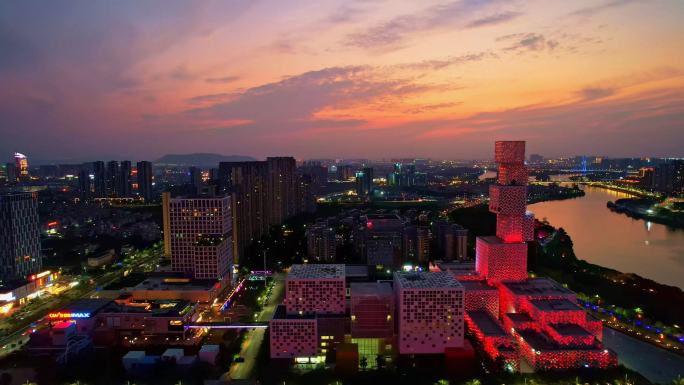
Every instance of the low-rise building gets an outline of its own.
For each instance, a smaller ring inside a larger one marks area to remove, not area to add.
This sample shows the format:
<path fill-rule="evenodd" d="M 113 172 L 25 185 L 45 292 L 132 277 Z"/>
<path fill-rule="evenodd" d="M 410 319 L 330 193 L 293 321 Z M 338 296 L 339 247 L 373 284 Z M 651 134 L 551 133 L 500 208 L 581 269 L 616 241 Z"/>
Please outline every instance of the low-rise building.
<path fill-rule="evenodd" d="M 464 328 L 464 287 L 447 272 L 394 272 L 394 290 L 397 302 L 398 332 L 399 354 L 443 354 L 447 348 L 463 348 Z"/>

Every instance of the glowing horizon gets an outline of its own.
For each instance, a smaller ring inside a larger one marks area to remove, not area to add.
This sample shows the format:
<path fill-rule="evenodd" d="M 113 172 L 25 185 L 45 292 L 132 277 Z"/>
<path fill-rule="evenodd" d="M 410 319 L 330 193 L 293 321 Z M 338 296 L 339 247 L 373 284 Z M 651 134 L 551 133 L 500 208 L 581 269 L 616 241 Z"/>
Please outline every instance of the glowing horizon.
<path fill-rule="evenodd" d="M 619 156 L 684 156 L 684 51 L 682 47 L 684 3 L 676 0 L 530 1 L 473 0 L 437 1 L 342 0 L 281 2 L 266 0 L 237 2 L 89 2 L 16 2 L 0 4 L 0 49 L 11 54 L 0 57 L 0 153 L 6 159 L 17 150 L 34 159 L 107 158 L 155 159 L 164 154 L 205 152 L 254 156 L 292 155 L 298 158 L 382 157 L 412 157 L 454 159 L 488 158 L 493 140 L 519 139 L 528 141 L 528 152 L 551 156 L 594 155 Z"/>

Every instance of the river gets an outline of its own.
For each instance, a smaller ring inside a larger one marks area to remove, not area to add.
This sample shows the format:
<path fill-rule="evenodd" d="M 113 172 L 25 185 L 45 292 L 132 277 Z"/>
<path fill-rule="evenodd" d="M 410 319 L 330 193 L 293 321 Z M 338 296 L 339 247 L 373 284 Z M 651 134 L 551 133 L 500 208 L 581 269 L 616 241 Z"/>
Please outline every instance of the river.
<path fill-rule="evenodd" d="M 604 345 L 615 351 L 618 356 L 619 363 L 630 369 L 638 372 L 652 382 L 663 384 L 668 384 L 679 377 L 684 377 L 684 357 L 639 340 L 604 326 L 603 341 Z"/>
<path fill-rule="evenodd" d="M 608 201 L 629 197 L 631 195 L 595 187 L 584 187 L 585 196 L 573 199 L 536 203 L 528 207 L 539 220 L 546 219 L 553 227 L 563 227 L 572 239 L 577 257 L 592 263 L 627 273 L 634 273 L 657 282 L 678 287 L 684 289 L 684 230 L 670 228 L 666 226 L 642 220 L 633 219 L 625 215 L 612 212 L 605 206 Z"/>

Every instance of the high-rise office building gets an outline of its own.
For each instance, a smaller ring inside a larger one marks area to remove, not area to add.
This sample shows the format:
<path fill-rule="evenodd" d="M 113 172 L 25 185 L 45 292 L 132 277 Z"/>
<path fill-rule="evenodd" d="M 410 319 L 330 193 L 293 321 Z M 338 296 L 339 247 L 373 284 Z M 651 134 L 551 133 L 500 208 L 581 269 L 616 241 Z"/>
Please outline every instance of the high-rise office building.
<path fill-rule="evenodd" d="M 323 166 L 319 163 L 313 162 L 309 162 L 301 167 L 301 175 L 306 175 L 310 176 L 311 182 L 314 185 L 318 187 L 324 187 L 328 182 L 328 167 Z"/>
<path fill-rule="evenodd" d="M 529 162 L 532 164 L 537 164 L 535 165 L 541 164 L 544 162 L 544 158 L 542 155 L 536 154 L 531 154 L 529 157 Z"/>
<path fill-rule="evenodd" d="M 171 192 L 163 192 L 162 195 L 163 226 L 163 237 L 164 257 L 171 259 L 171 217 L 170 212 Z"/>
<path fill-rule="evenodd" d="M 354 176 L 353 167 L 349 165 L 341 165 L 337 167 L 337 179 L 341 181 L 345 181 L 350 179 Z"/>
<path fill-rule="evenodd" d="M 672 163 L 672 190 L 676 193 L 680 193 L 684 192 L 684 160 L 673 160 Z"/>
<path fill-rule="evenodd" d="M 408 225 L 404 227 L 403 234 L 403 251 L 404 263 L 410 263 L 414 264 L 418 263 L 423 264 L 429 261 L 432 254 L 431 246 L 432 236 L 430 229 L 427 225 Z"/>
<path fill-rule="evenodd" d="M 201 169 L 199 169 L 199 168 L 194 166 L 189 168 L 188 172 L 189 178 L 189 182 L 193 187 L 195 193 L 199 192 L 202 186 L 202 180 Z"/>
<path fill-rule="evenodd" d="M 288 218 L 298 214 L 298 208 L 296 190 L 296 162 L 294 158 L 290 157 L 269 157 L 266 161 L 268 165 L 268 176 L 269 180 L 268 187 L 268 202 L 270 221 L 271 224 L 279 224 L 284 222 Z"/>
<path fill-rule="evenodd" d="M 18 152 L 14 154 L 15 166 L 16 171 L 19 179 L 24 179 L 28 178 L 29 174 L 29 165 L 27 156 Z"/>
<path fill-rule="evenodd" d="M 316 198 L 316 194 L 321 190 L 318 190 L 322 187 L 313 182 L 313 176 L 305 174 L 303 175 L 298 175 L 297 178 L 296 193 L 298 209 L 296 210 L 300 213 L 315 213 L 317 209 Z"/>
<path fill-rule="evenodd" d="M 268 232 L 270 226 L 282 224 L 284 220 L 301 211 L 302 203 L 296 170 L 296 161 L 291 157 L 269 158 L 265 161 L 231 162 L 220 162 L 218 172 L 218 185 L 221 192 L 233 194 L 234 236 L 234 253 L 236 260 L 240 260 L 247 246 Z"/>
<path fill-rule="evenodd" d="M 395 187 L 409 187 L 416 186 L 418 183 L 417 177 L 418 175 L 415 164 L 409 163 L 410 164 L 395 163 L 393 172 L 389 174 L 387 180 L 389 185 Z M 426 178 L 427 174 L 421 173 L 421 180 L 420 182 L 424 184 L 423 178 Z"/>
<path fill-rule="evenodd" d="M 143 198 L 145 202 L 149 202 L 153 200 L 152 189 L 153 172 L 152 171 L 152 163 L 148 161 L 140 161 L 136 163 L 137 175 L 137 179 L 138 191 L 139 195 Z"/>
<path fill-rule="evenodd" d="M 231 193 L 233 197 L 233 231 L 234 255 L 237 261 L 240 261 L 247 246 L 267 233 L 270 223 L 267 214 L 268 207 L 267 203 L 268 191 L 268 166 L 266 162 L 260 161 L 250 162 L 220 162 L 219 167 L 219 185 L 222 191 Z"/>
<path fill-rule="evenodd" d="M 6 163 L 5 166 L 5 173 L 6 183 L 12 185 L 10 184 L 14 184 L 17 182 L 18 176 L 16 167 L 14 163 Z"/>
<path fill-rule="evenodd" d="M 169 230 L 172 271 L 184 273 L 196 279 L 217 279 L 221 280 L 228 277 L 233 260 L 232 251 L 232 219 L 231 200 L 230 196 L 214 197 L 198 197 L 188 198 L 171 198 L 168 204 Z"/>
<path fill-rule="evenodd" d="M 468 230 L 459 225 L 443 220 L 433 222 L 433 232 L 437 249 L 436 252 L 437 259 L 441 259 L 445 261 L 460 260 L 464 260 L 468 257 L 467 252 Z"/>
<path fill-rule="evenodd" d="M 89 200 L 92 195 L 92 185 L 89 170 L 84 168 L 79 171 L 78 176 L 78 188 L 79 198 L 83 201 Z"/>
<path fill-rule="evenodd" d="M 132 197 L 132 182 L 131 178 L 132 170 L 132 166 L 131 161 L 124 160 L 120 162 L 119 173 L 116 181 L 117 185 L 116 193 L 117 197 Z"/>
<path fill-rule="evenodd" d="M 42 266 L 42 258 L 40 252 L 40 234 L 37 197 L 37 193 L 20 193 L 4 193 L 0 195 L 0 278 L 4 281 L 10 281 L 16 279 L 25 279 L 31 274 L 38 272 Z"/>
<path fill-rule="evenodd" d="M 368 197 L 372 195 L 373 189 L 373 169 L 368 167 L 362 169 L 363 170 L 356 173 L 356 192 L 358 196 L 363 198 Z"/>
<path fill-rule="evenodd" d="M 326 262 L 331 263 L 335 261 L 336 255 L 336 238 L 335 229 L 330 226 L 326 220 L 321 220 L 306 228 L 307 246 L 308 256 L 311 260 L 319 262 Z"/>
<path fill-rule="evenodd" d="M 118 180 L 120 176 L 119 171 L 119 161 L 107 161 L 106 176 L 106 196 L 111 197 L 117 195 Z"/>
<path fill-rule="evenodd" d="M 369 214 L 361 217 L 361 229 L 356 236 L 357 249 L 365 258 L 368 265 L 387 267 L 401 267 L 403 260 L 403 248 L 404 222 L 397 214 Z"/>
<path fill-rule="evenodd" d="M 93 182 L 93 187 L 94 197 L 101 198 L 107 196 L 107 189 L 106 174 L 105 165 L 103 161 L 97 161 L 92 163 L 93 172 L 94 178 Z"/>

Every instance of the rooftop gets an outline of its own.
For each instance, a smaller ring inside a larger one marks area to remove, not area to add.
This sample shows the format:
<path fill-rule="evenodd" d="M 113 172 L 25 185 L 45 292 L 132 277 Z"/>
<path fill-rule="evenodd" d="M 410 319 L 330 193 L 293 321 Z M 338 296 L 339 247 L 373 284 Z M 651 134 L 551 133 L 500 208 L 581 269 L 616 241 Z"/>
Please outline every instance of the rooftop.
<path fill-rule="evenodd" d="M 296 279 L 300 280 L 309 279 L 345 279 L 345 265 L 341 264 L 293 264 L 287 276 L 287 279 Z"/>
<path fill-rule="evenodd" d="M 479 236 L 481 237 L 477 237 L 477 239 L 485 242 L 491 244 L 500 244 L 504 243 L 501 238 L 500 238 L 496 236 Z"/>
<path fill-rule="evenodd" d="M 368 265 L 344 265 L 345 273 L 346 278 L 367 278 L 369 274 L 369 270 Z"/>
<path fill-rule="evenodd" d="M 103 308 L 113 302 L 108 299 L 80 299 L 69 304 L 58 311 L 61 313 L 86 313 L 90 315 L 90 316 L 96 313 Z"/>
<path fill-rule="evenodd" d="M 177 317 L 186 314 L 190 310 L 192 306 L 191 302 L 184 300 L 159 300 L 157 301 L 150 301 L 132 302 L 128 304 L 120 304 L 113 302 L 109 304 L 100 311 L 103 313 L 135 313 L 161 317 Z"/>
<path fill-rule="evenodd" d="M 351 296 L 392 296 L 393 292 L 391 285 L 387 282 L 378 282 L 364 283 L 361 282 L 357 283 L 351 283 L 350 286 Z"/>
<path fill-rule="evenodd" d="M 296 313 L 288 314 L 285 305 L 282 304 L 277 306 L 272 319 L 275 320 L 283 319 L 294 320 L 309 320 L 317 318 L 315 314 L 307 313 L 300 314 Z"/>
<path fill-rule="evenodd" d="M 542 299 L 538 300 L 530 300 L 530 303 L 537 309 L 541 311 L 549 312 L 558 311 L 583 311 L 583 309 L 573 302 L 569 300 L 565 299 Z"/>
<path fill-rule="evenodd" d="M 440 288 L 464 288 L 449 272 L 394 272 L 394 281 L 400 288 L 407 289 Z"/>
<path fill-rule="evenodd" d="M 508 282 L 503 282 L 502 285 L 516 295 L 527 296 L 569 296 L 574 295 L 574 293 L 557 282 L 549 278 L 532 278 L 524 281 Z"/>
<path fill-rule="evenodd" d="M 554 342 L 548 337 L 542 333 L 531 330 L 520 330 L 516 332 L 529 344 L 532 349 L 539 351 L 564 351 L 580 350 L 585 351 L 600 350 L 604 349 L 595 344 L 590 345 L 563 346 Z"/>
<path fill-rule="evenodd" d="M 401 220 L 400 216 L 396 214 L 379 214 L 375 213 L 377 214 L 366 214 L 365 217 L 368 220 Z"/>
<path fill-rule="evenodd" d="M 531 322 L 535 322 L 535 320 L 527 313 L 507 313 L 505 316 L 507 317 L 517 325 L 523 323 Z"/>
<path fill-rule="evenodd" d="M 143 281 L 132 287 L 125 288 L 129 290 L 151 290 L 174 291 L 178 290 L 187 291 L 191 291 L 195 290 L 204 291 L 210 290 L 217 284 L 217 280 L 200 280 L 177 276 L 151 276 L 145 278 Z"/>
<path fill-rule="evenodd" d="M 552 324 L 549 326 L 561 335 L 566 336 L 588 336 L 592 334 L 580 326 L 576 324 L 566 323 L 561 323 L 557 324 Z"/>
<path fill-rule="evenodd" d="M 436 262 L 438 268 L 443 271 L 449 271 L 457 275 L 470 273 L 475 271 L 475 261 L 469 261 L 465 262 Z"/>
<path fill-rule="evenodd" d="M 486 281 L 474 280 L 466 280 L 462 281 L 459 281 L 466 291 L 492 291 L 497 292 L 498 290 L 494 287 L 487 284 Z"/>
<path fill-rule="evenodd" d="M 485 336 L 505 336 L 507 335 L 500 324 L 497 320 L 493 319 L 489 313 L 485 311 L 471 311 L 467 313 L 470 318 L 477 326 L 481 330 Z"/>

